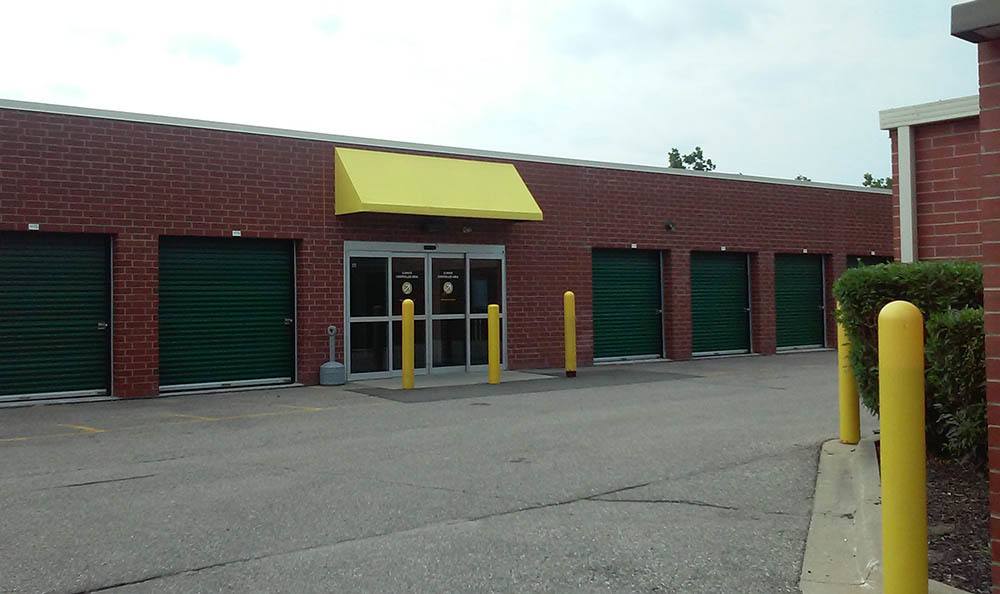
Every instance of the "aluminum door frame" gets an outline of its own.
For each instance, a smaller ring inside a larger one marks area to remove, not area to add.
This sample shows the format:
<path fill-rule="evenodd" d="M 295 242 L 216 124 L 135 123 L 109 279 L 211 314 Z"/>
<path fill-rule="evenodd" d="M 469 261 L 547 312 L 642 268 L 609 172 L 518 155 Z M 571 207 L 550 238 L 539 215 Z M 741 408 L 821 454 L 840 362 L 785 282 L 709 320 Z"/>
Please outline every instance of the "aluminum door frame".
<path fill-rule="evenodd" d="M 470 366 L 471 349 L 470 344 L 469 259 L 499 259 L 501 263 L 501 283 L 502 295 L 501 313 L 502 335 L 507 337 L 507 287 L 505 246 L 493 244 L 432 244 L 389 242 L 344 241 L 343 256 L 343 274 L 344 294 L 343 325 L 344 363 L 348 379 L 362 380 L 401 376 L 401 370 L 392 370 L 392 269 L 392 257 L 425 257 L 425 359 L 426 367 L 415 371 L 421 375 L 432 373 L 433 365 L 432 325 L 430 321 L 431 265 L 431 256 L 435 254 L 458 256 L 464 256 L 466 273 L 465 277 L 466 363 L 464 368 L 458 366 L 438 368 L 440 373 L 470 372 L 485 369 L 485 365 Z M 350 257 L 387 257 L 387 316 L 369 317 L 353 320 L 350 315 Z M 352 321 L 384 321 L 388 324 L 387 335 L 388 371 L 352 373 L 350 366 L 350 325 Z M 504 339 L 502 347 L 502 370 L 507 368 L 509 340 Z"/>

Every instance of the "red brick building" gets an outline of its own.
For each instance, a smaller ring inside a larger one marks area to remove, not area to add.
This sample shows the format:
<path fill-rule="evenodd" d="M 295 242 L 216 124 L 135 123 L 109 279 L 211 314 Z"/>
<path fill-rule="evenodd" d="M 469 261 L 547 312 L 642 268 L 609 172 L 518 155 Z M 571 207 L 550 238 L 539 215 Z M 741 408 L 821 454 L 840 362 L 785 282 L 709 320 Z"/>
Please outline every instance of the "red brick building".
<path fill-rule="evenodd" d="M 973 96 L 880 111 L 880 127 L 889 131 L 892 149 L 894 248 L 896 258 L 907 262 L 919 259 L 980 259 L 982 250 L 980 195 L 979 97 Z"/>
<path fill-rule="evenodd" d="M 399 303 L 405 296 L 417 301 L 417 366 L 420 372 L 477 371 L 485 361 L 485 305 L 496 302 L 502 306 L 504 364 L 510 368 L 559 367 L 563 361 L 562 292 L 577 292 L 579 362 L 654 357 L 685 359 L 695 354 L 756 353 L 831 345 L 834 337 L 830 290 L 833 279 L 859 257 L 892 257 L 892 205 L 886 191 L 817 183 L 449 148 L 3 100 L 0 104 L 0 400 L 151 396 L 167 391 L 273 383 L 315 384 L 327 353 L 327 325 L 339 328 L 338 360 L 346 363 L 350 378 L 393 375 L 399 368 Z"/>
<path fill-rule="evenodd" d="M 903 261 L 939 258 L 962 258 L 982 261 L 984 271 L 984 294 L 986 317 L 986 339 L 990 504 L 991 513 L 990 532 L 993 567 L 993 592 L 1000 592 L 1000 4 L 992 0 L 976 0 L 953 5 L 951 27 L 953 35 L 978 45 L 980 92 L 974 96 L 888 110 L 880 113 L 880 126 L 891 132 L 894 176 L 897 181 L 893 191 L 894 240 L 896 253 Z"/>

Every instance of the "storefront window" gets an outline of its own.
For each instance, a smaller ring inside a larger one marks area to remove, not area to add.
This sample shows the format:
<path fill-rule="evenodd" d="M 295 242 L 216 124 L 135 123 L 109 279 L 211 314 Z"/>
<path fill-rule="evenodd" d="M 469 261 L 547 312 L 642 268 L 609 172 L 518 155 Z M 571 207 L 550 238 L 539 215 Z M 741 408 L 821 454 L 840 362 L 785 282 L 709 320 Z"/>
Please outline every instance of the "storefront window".
<path fill-rule="evenodd" d="M 424 299 L 424 278 L 425 258 L 393 257 L 392 265 L 393 316 L 401 315 L 402 302 L 406 299 L 411 299 L 414 303 L 414 315 L 423 315 L 425 306 Z"/>
<path fill-rule="evenodd" d="M 351 373 L 375 372 L 388 370 L 388 322 L 351 322 Z"/>
<path fill-rule="evenodd" d="M 387 265 L 388 259 L 383 257 L 351 257 L 350 262 L 350 315 L 354 317 L 375 316 L 387 316 Z"/>
<path fill-rule="evenodd" d="M 465 258 L 432 258 L 432 282 L 433 314 L 465 314 Z"/>
<path fill-rule="evenodd" d="M 470 310 L 472 314 L 487 313 L 489 304 L 493 304 L 502 305 L 501 261 L 497 259 L 470 259 Z"/>

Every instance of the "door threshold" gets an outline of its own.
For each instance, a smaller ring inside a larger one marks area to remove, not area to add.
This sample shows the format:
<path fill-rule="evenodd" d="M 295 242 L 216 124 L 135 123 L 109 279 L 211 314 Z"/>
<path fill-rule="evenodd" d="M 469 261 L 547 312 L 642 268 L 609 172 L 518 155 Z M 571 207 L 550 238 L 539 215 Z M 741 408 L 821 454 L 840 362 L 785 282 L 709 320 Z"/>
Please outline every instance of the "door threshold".
<path fill-rule="evenodd" d="M 596 360 L 593 362 L 593 366 L 632 365 L 637 364 L 647 363 L 670 362 L 672 359 L 656 356 L 650 357 L 627 359 L 603 360 Z"/>
<path fill-rule="evenodd" d="M 120 400 L 120 398 L 106 395 L 102 396 L 79 397 L 63 398 L 37 399 L 10 401 L 0 402 L 0 408 L 15 408 L 35 406 L 69 404 Z"/>
<path fill-rule="evenodd" d="M 817 352 L 824 352 L 836 350 L 835 348 L 829 347 L 781 347 L 776 349 L 776 354 L 808 353 Z"/>
<path fill-rule="evenodd" d="M 721 353 L 698 355 L 700 354 L 693 354 L 691 360 L 695 360 L 699 361 L 702 360 L 721 359 L 730 358 L 753 357 L 761 356 L 760 353 L 750 352 L 743 352 L 741 353 Z"/>
<path fill-rule="evenodd" d="M 244 392 L 304 387 L 306 384 L 298 383 L 285 383 L 281 384 L 257 385 L 240 386 L 221 388 L 197 389 L 187 390 L 173 390 L 159 393 L 158 397 L 162 398 L 167 397 L 193 395 L 199 395 L 223 393 Z"/>

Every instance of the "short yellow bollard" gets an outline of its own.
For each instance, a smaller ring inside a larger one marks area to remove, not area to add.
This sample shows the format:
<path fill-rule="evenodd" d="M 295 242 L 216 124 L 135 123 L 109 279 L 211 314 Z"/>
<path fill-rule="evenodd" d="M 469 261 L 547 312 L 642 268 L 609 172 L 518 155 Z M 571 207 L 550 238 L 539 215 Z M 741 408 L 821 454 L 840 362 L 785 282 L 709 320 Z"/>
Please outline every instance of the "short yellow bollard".
<path fill-rule="evenodd" d="M 414 369 L 414 302 L 410 299 L 405 299 L 402 304 L 402 333 L 401 337 L 402 343 L 402 388 L 406 390 L 413 389 L 415 384 Z"/>
<path fill-rule="evenodd" d="M 846 444 L 857 444 L 860 440 L 860 407 L 856 381 L 850 359 L 851 351 L 851 345 L 843 324 L 837 322 L 839 386 L 839 410 L 840 442 Z"/>
<path fill-rule="evenodd" d="M 577 368 L 575 304 L 575 294 L 571 291 L 565 291 L 564 296 L 564 333 L 565 355 L 565 369 L 566 377 L 576 377 Z"/>
<path fill-rule="evenodd" d="M 885 594 L 916 594 L 928 592 L 928 554 L 927 529 L 923 324 L 923 318 L 917 307 L 906 301 L 893 301 L 881 310 L 878 320 L 879 382 L 881 429 L 881 458 L 884 588 Z"/>
<path fill-rule="evenodd" d="M 499 305 L 491 304 L 488 307 L 488 384 L 499 384 L 501 380 L 500 349 L 500 318 Z"/>

